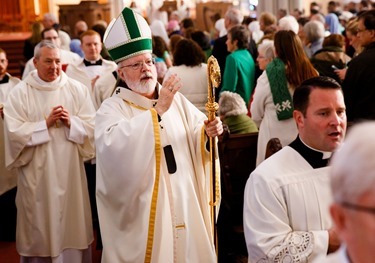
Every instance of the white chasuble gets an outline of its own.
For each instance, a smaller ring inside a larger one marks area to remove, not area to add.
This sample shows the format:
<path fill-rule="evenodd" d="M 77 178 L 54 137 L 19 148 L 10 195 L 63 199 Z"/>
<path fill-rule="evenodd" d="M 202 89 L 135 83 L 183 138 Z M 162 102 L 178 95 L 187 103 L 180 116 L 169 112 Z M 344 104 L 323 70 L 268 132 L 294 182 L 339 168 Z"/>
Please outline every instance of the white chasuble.
<path fill-rule="evenodd" d="M 181 262 L 203 263 L 217 262 L 212 236 L 209 209 L 209 192 L 210 188 L 208 171 L 209 155 L 205 148 L 204 121 L 207 117 L 196 108 L 181 94 L 177 93 L 170 108 L 161 118 L 160 123 L 154 108 L 157 101 L 148 99 L 125 88 L 117 88 L 113 96 L 104 101 L 97 113 L 95 135 L 97 150 L 97 201 L 104 248 L 102 258 L 102 263 L 131 262 L 152 262 L 156 263 Z M 163 149 L 167 145 L 171 145 L 176 163 L 177 170 L 169 174 Z"/>
<path fill-rule="evenodd" d="M 111 73 L 117 69 L 117 65 L 115 62 L 103 59 L 102 60 L 102 66 L 93 66 L 87 67 L 83 64 L 83 58 L 79 63 L 75 64 L 71 64 L 67 66 L 66 73 L 69 77 L 75 79 L 83 84 L 89 89 L 91 98 L 93 102 L 94 106 L 96 110 L 100 107 L 96 105 L 95 96 L 95 92 L 96 84 L 101 77 L 109 74 L 114 75 Z M 112 88 L 110 82 L 105 83 L 107 88 L 113 91 L 116 81 L 113 77 Z M 100 78 L 96 81 L 94 86 L 92 86 L 92 81 L 97 75 Z"/>
<path fill-rule="evenodd" d="M 93 136 L 95 111 L 91 102 L 89 91 L 77 81 L 70 79 L 62 72 L 60 78 L 52 82 L 41 83 L 35 70 L 9 94 L 5 109 L 5 131 L 6 163 L 8 168 L 16 168 L 18 176 L 18 190 L 16 198 L 17 212 L 17 229 L 16 238 L 17 250 L 21 256 L 30 257 L 57 257 L 66 249 L 87 249 L 93 240 L 92 223 L 86 178 L 83 163 L 85 159 L 93 158 L 95 152 Z M 50 113 L 52 108 L 61 104 L 69 113 L 71 120 L 71 127 L 67 128 L 60 121 L 54 126 L 47 130 L 45 125 L 44 131 L 47 135 L 45 140 L 34 141 L 35 134 L 42 130 L 41 124 Z"/>

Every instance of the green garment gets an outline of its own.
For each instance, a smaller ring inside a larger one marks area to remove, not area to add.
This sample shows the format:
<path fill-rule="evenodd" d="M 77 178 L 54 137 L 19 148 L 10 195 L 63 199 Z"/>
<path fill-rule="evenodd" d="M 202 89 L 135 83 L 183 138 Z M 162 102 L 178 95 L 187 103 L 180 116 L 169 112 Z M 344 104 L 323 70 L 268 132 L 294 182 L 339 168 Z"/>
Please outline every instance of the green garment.
<path fill-rule="evenodd" d="M 249 116 L 245 114 L 241 114 L 241 115 L 225 117 L 223 121 L 228 127 L 230 132 L 230 134 L 242 134 L 255 132 L 259 131 L 255 123 Z"/>
<path fill-rule="evenodd" d="M 273 100 L 276 108 L 276 112 L 278 120 L 285 120 L 293 117 L 293 109 L 294 111 L 291 94 L 289 93 L 288 86 L 285 69 L 285 65 L 281 59 L 276 58 L 267 65 L 266 71 L 270 86 Z"/>
<path fill-rule="evenodd" d="M 255 79 L 255 63 L 247 49 L 238 49 L 227 56 L 226 61 L 223 79 L 223 84 L 221 92 L 226 91 L 234 92 L 239 94 L 244 100 L 247 106 L 249 106 L 250 98 L 254 88 Z"/>
<path fill-rule="evenodd" d="M 206 64 L 208 59 L 212 54 L 212 49 L 210 48 L 206 50 L 203 50 L 203 51 L 205 55 L 205 62 Z"/>

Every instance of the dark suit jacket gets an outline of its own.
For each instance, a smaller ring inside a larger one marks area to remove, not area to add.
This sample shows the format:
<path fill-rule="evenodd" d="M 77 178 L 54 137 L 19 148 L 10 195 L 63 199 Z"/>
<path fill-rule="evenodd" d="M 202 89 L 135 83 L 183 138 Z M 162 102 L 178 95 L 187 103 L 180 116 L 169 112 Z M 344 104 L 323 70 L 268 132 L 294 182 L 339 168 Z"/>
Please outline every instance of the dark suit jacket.
<path fill-rule="evenodd" d="M 222 78 L 224 74 L 224 73 L 226 58 L 226 57 L 231 53 L 227 51 L 226 40 L 227 42 L 227 35 L 225 35 L 215 40 L 213 47 L 212 54 L 217 60 L 220 67 L 220 71 Z M 218 101 L 219 95 L 222 86 L 221 83 L 217 89 L 216 88 L 215 95 L 216 101 Z"/>
<path fill-rule="evenodd" d="M 357 121 L 366 119 L 375 120 L 375 90 L 374 86 L 375 80 L 375 41 L 366 47 L 358 56 L 351 60 L 344 80 L 342 85 L 346 107 L 347 119 L 349 121 Z"/>

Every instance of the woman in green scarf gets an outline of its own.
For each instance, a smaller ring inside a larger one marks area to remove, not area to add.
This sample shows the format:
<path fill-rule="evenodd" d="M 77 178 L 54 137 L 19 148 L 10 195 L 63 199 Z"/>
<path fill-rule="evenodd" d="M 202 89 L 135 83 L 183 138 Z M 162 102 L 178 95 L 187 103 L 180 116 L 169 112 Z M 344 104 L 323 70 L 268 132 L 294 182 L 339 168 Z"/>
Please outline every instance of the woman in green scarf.
<path fill-rule="evenodd" d="M 258 132 L 258 128 L 252 119 L 247 115 L 248 111 L 245 102 L 242 97 L 238 94 L 233 92 L 225 91 L 221 93 L 219 101 L 219 114 L 222 121 L 228 128 L 230 134 L 242 134 L 249 133 Z"/>
<path fill-rule="evenodd" d="M 268 64 L 266 69 L 260 77 L 258 78 L 253 100 L 251 106 L 251 112 L 252 118 L 259 128 L 257 165 L 264 160 L 267 142 L 272 138 L 279 138 L 282 145 L 287 145 L 297 137 L 297 128 L 293 118 L 293 108 L 292 97 L 295 88 L 299 86 L 304 80 L 318 76 L 318 72 L 313 67 L 305 53 L 300 38 L 292 31 L 287 31 L 281 30 L 276 33 L 274 41 L 275 51 L 276 58 Z"/>

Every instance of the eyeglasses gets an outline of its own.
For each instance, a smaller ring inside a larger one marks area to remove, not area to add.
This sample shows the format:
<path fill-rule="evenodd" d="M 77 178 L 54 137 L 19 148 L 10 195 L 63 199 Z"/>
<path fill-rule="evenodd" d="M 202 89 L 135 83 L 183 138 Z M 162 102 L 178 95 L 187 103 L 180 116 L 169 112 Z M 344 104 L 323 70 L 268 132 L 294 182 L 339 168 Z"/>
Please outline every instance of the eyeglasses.
<path fill-rule="evenodd" d="M 153 57 L 152 59 L 148 59 L 144 61 L 140 61 L 130 65 L 124 65 L 120 67 L 120 69 L 125 67 L 129 67 L 133 69 L 134 70 L 138 70 L 143 67 L 143 64 L 146 64 L 147 66 L 151 66 L 155 64 L 155 60 Z"/>
<path fill-rule="evenodd" d="M 342 202 L 341 205 L 346 208 L 354 210 L 368 213 L 375 214 L 375 208 L 369 207 L 353 204 L 346 202 Z"/>

